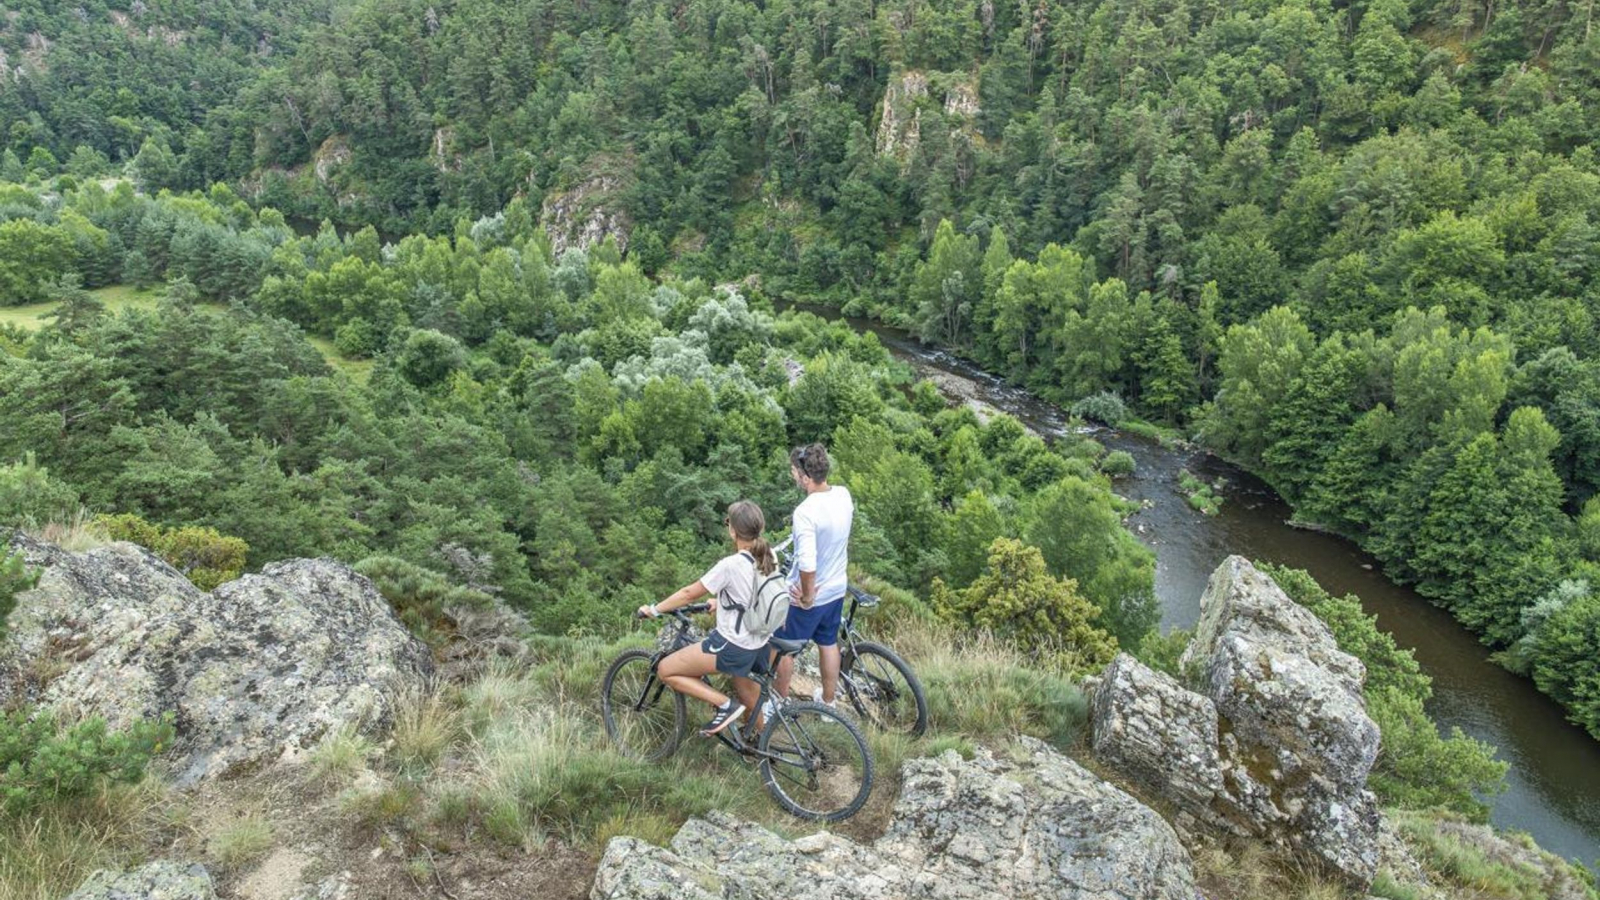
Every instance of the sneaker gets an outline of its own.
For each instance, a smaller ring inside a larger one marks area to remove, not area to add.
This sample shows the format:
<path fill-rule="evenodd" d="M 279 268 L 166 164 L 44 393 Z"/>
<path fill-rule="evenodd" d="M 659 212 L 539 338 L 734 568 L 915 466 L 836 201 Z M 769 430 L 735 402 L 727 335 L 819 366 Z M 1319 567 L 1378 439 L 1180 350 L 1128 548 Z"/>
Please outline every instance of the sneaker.
<path fill-rule="evenodd" d="M 717 708 L 714 715 L 701 730 L 702 734 L 708 736 L 716 734 L 738 719 L 747 710 L 744 705 L 735 700 L 729 700 L 728 702 Z"/>
<path fill-rule="evenodd" d="M 821 687 L 815 687 L 812 693 L 812 701 L 820 704 L 834 710 L 838 710 L 837 701 L 837 695 L 834 702 L 824 702 L 822 698 L 823 694 Z"/>

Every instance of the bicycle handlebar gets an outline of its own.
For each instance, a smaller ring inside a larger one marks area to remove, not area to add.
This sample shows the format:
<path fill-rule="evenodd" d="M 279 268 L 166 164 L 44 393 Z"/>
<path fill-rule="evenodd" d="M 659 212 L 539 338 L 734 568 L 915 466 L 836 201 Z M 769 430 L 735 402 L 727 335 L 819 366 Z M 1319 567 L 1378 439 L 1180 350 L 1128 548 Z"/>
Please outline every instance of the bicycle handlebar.
<path fill-rule="evenodd" d="M 701 602 L 661 613 L 660 616 L 671 616 L 686 621 L 687 614 L 705 612 L 710 610 L 711 606 L 710 602 Z M 635 612 L 634 619 L 648 619 L 653 617 L 643 615 Z"/>

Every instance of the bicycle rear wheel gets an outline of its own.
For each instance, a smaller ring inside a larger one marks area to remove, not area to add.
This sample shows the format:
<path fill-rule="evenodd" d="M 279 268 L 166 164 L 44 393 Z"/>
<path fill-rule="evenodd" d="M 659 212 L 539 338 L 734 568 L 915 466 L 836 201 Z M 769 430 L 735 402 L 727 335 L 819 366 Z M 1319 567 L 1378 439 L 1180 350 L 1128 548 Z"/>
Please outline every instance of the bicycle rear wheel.
<path fill-rule="evenodd" d="M 848 700 L 859 716 L 882 731 L 915 737 L 924 734 L 928 725 L 928 706 L 923 688 L 909 665 L 894 652 L 876 642 L 861 642 L 855 646 L 855 654 L 844 662 L 841 672 L 841 685 Z"/>
<path fill-rule="evenodd" d="M 656 676 L 654 667 L 655 653 L 643 648 L 623 652 L 612 662 L 603 679 L 601 693 L 601 711 L 607 734 L 625 755 L 648 762 L 656 762 L 667 758 L 675 752 L 684 735 L 686 714 L 684 697 L 669 688 Z"/>
<path fill-rule="evenodd" d="M 762 760 L 760 770 L 764 783 L 781 806 L 800 819 L 840 822 L 858 812 L 871 793 L 873 781 L 873 760 L 865 739 L 857 727 L 842 714 L 817 702 L 796 702 L 783 705 L 765 726 L 758 748 L 771 756 Z"/>

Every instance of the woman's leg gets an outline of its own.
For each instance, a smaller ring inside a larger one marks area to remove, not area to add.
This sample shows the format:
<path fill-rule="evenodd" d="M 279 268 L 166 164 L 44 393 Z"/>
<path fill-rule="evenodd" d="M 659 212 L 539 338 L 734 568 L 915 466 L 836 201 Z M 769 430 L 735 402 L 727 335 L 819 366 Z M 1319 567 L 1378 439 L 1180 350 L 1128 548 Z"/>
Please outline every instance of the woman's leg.
<path fill-rule="evenodd" d="M 658 675 L 669 687 L 680 693 L 720 707 L 728 701 L 727 697 L 699 679 L 716 671 L 716 656 L 703 651 L 700 645 L 696 644 L 682 648 L 661 661 L 658 667 Z"/>

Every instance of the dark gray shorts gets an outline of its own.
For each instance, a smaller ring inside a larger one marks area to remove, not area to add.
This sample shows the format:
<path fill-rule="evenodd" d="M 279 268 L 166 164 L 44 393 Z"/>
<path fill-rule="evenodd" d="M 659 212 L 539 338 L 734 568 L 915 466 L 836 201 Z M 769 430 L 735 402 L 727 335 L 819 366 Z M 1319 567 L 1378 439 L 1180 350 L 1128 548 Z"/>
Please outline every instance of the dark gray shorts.
<path fill-rule="evenodd" d="M 768 651 L 766 647 L 755 649 L 747 649 L 737 646 L 715 631 L 700 644 L 703 652 L 714 655 L 716 659 L 716 670 L 725 674 L 738 677 L 747 677 L 753 672 L 765 673 L 767 669 L 766 662 Z"/>

